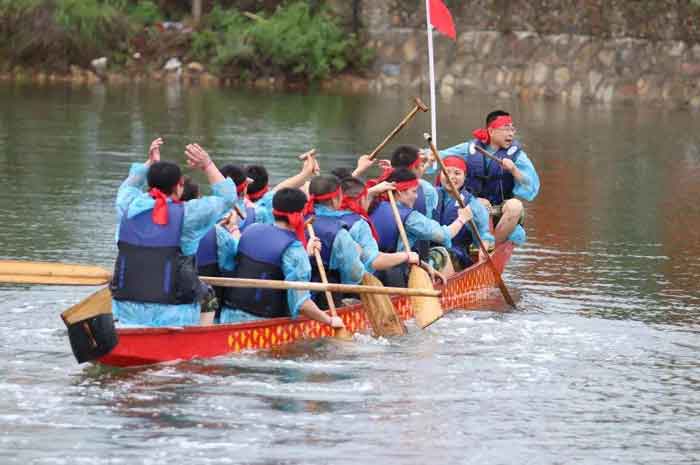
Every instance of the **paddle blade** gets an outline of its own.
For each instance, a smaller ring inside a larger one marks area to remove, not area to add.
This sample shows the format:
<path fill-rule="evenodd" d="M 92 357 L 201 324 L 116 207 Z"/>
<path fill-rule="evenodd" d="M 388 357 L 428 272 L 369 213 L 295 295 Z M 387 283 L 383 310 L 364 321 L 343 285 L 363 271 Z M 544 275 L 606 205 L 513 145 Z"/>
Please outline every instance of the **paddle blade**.
<path fill-rule="evenodd" d="M 348 330 L 349 329 L 343 328 L 339 328 L 334 330 L 334 335 L 333 337 L 337 339 L 347 341 L 351 341 L 355 338 L 353 338 L 353 333 Z"/>
<path fill-rule="evenodd" d="M 68 329 L 68 334 L 72 350 L 78 363 L 94 360 L 109 353 L 118 343 L 118 338 L 111 309 L 112 304 L 111 295 L 109 288 L 103 288 L 61 314 L 61 316 Z"/>
<path fill-rule="evenodd" d="M 112 301 L 110 289 L 106 287 L 92 294 L 80 302 L 62 313 L 61 316 L 67 326 L 92 317 L 102 314 L 108 314 L 112 312 Z"/>
<path fill-rule="evenodd" d="M 411 303 L 414 311 L 416 323 L 419 327 L 424 328 L 428 326 L 441 317 L 444 313 L 438 297 L 422 297 L 412 296 Z M 415 288 L 432 289 L 433 285 L 432 281 L 428 273 L 418 266 L 412 266 L 409 274 L 408 287 Z"/>
<path fill-rule="evenodd" d="M 8 260 L 0 260 L 0 282 L 7 283 L 38 284 L 81 285 L 100 285 L 108 283 L 111 279 L 111 273 L 101 267 L 84 265 Z"/>
<path fill-rule="evenodd" d="M 396 313 L 395 309 L 388 295 L 364 293 L 360 295 L 364 310 L 372 328 L 374 335 L 378 337 L 400 336 L 406 334 L 406 329 L 403 323 Z M 363 285 L 383 287 L 381 281 L 371 274 L 366 273 L 363 277 L 362 282 Z"/>

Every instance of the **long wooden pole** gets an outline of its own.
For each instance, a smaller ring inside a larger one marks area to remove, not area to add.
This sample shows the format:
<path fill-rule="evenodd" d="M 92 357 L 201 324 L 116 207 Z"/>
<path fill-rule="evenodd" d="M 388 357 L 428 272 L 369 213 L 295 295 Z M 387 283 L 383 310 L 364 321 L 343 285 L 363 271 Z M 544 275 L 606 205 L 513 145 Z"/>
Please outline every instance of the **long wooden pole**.
<path fill-rule="evenodd" d="M 50 284 L 63 285 L 102 285 L 111 281 L 111 272 L 97 266 L 70 264 L 8 260 L 0 260 L 0 283 Z M 206 283 L 218 286 L 227 287 L 282 289 L 292 289 L 316 291 L 325 291 L 349 293 L 361 293 L 412 296 L 437 297 L 441 295 L 440 291 L 429 289 L 412 289 L 393 287 L 382 287 L 328 283 L 330 284 L 287 281 L 215 277 L 199 277 Z"/>
<path fill-rule="evenodd" d="M 321 279 L 323 284 L 329 284 L 320 251 L 314 251 L 314 255 Z M 325 294 L 331 316 L 334 317 L 338 317 L 332 292 L 326 290 Z M 334 332 L 336 337 L 344 339 L 352 339 L 352 336 L 346 328 L 336 328 Z M 307 230 L 309 234 L 309 237 L 312 241 L 316 236 L 311 222 L 307 222 Z"/>
<path fill-rule="evenodd" d="M 373 160 L 383 148 L 387 145 L 390 140 L 398 134 L 408 123 L 415 115 L 419 110 L 424 112 L 428 111 L 428 107 L 422 102 L 420 98 L 414 97 L 415 106 L 404 118 L 385 138 L 369 155 L 369 159 Z"/>
<path fill-rule="evenodd" d="M 385 287 L 358 285 L 352 285 L 332 283 L 326 284 L 322 283 L 268 280 L 236 278 L 208 277 L 201 276 L 200 279 L 205 282 L 214 286 L 231 287 L 278 289 L 282 290 L 287 289 L 291 289 L 315 291 L 324 291 L 348 293 L 386 294 L 391 295 L 409 296 L 430 297 L 440 297 L 441 291 L 430 289 L 416 289 L 396 287 Z M 0 282 L 2 282 L 2 276 L 0 276 Z"/>
<path fill-rule="evenodd" d="M 319 273 L 321 277 L 322 283 L 328 284 L 328 280 L 322 258 L 319 251 L 317 249 L 314 253 L 314 255 Z M 335 304 L 332 293 L 326 289 L 325 294 L 331 315 L 335 317 L 337 314 Z M 308 222 L 307 226 L 307 230 L 309 234 L 309 237 L 312 241 L 316 236 L 312 224 Z"/>
<path fill-rule="evenodd" d="M 480 235 L 477 226 L 471 218 L 469 224 L 486 259 L 490 267 L 503 296 L 507 303 L 514 308 L 517 308 L 496 266 L 486 248 Z M 458 190 L 448 175 L 444 163 L 440 157 L 430 135 L 426 133 L 424 137 L 429 144 L 434 158 L 439 165 L 445 181 L 451 194 L 457 201 L 461 208 L 465 208 L 466 205 Z"/>
<path fill-rule="evenodd" d="M 403 245 L 406 252 L 410 252 L 411 249 L 401 217 L 392 191 L 386 191 L 389 198 L 391 207 Z"/>

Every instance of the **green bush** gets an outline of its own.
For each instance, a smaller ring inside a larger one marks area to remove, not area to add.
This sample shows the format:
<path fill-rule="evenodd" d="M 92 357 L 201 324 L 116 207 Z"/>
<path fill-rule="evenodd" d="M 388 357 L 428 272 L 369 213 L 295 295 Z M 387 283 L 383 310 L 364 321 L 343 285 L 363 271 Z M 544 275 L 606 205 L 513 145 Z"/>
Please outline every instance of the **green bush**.
<path fill-rule="evenodd" d="M 312 16 L 307 2 L 298 2 L 279 9 L 267 20 L 257 21 L 251 29 L 251 36 L 262 57 L 266 57 L 275 69 L 315 79 L 324 78 L 335 72 L 341 71 L 349 65 L 346 52 L 353 41 L 333 20 L 323 12 Z"/>
<path fill-rule="evenodd" d="M 54 14 L 57 24 L 65 30 L 67 34 L 75 40 L 75 45 L 79 47 L 88 46 L 100 46 L 104 41 L 104 37 L 110 33 L 112 25 L 118 13 L 116 9 L 110 5 L 93 0 L 60 0 L 55 2 L 56 8 Z"/>
<path fill-rule="evenodd" d="M 130 20 L 142 26 L 153 24 L 163 19 L 159 8 L 152 0 L 144 0 L 139 2 L 134 6 L 127 9 Z"/>
<path fill-rule="evenodd" d="M 216 7 L 204 19 L 202 29 L 193 35 L 192 53 L 198 60 L 211 62 L 220 69 L 235 69 L 246 68 L 254 74 L 270 74 L 283 73 L 302 79 L 322 79 L 353 66 L 362 67 L 372 58 L 371 52 L 359 48 L 355 37 L 344 32 L 334 19 L 324 11 L 313 14 L 307 2 L 296 1 L 279 8 L 268 18 L 253 15 L 245 16 L 235 10 L 226 10 Z"/>
<path fill-rule="evenodd" d="M 219 5 L 203 17 L 200 29 L 191 34 L 157 30 L 148 26 L 168 17 L 168 10 L 162 10 L 163 0 L 0 0 L 0 55 L 4 58 L 2 66 L 35 66 L 46 69 L 67 70 L 70 64 L 89 66 L 90 60 L 103 55 L 110 57 L 110 64 L 127 65 L 135 49 L 145 56 L 184 55 L 205 63 L 224 74 L 245 80 L 257 76 L 284 74 L 300 80 L 318 80 L 353 67 L 362 69 L 373 57 L 372 51 L 361 47 L 354 36 L 346 33 L 323 7 L 312 9 L 307 1 L 293 0 L 262 16 L 255 15 Z"/>
<path fill-rule="evenodd" d="M 202 31 L 193 33 L 192 46 L 192 53 L 195 58 L 202 61 L 210 61 L 218 69 L 230 64 L 241 64 L 249 61 L 254 52 L 254 48 L 248 40 L 250 24 L 250 20 L 235 10 L 223 10 L 217 6 L 205 17 Z"/>

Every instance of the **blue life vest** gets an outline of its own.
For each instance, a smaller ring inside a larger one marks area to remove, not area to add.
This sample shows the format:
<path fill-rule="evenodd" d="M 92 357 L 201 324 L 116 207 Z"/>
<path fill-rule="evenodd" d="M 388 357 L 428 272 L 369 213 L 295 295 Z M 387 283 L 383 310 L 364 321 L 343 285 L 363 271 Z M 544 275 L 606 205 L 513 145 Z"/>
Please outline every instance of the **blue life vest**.
<path fill-rule="evenodd" d="M 216 228 L 214 225 L 200 241 L 196 254 L 197 265 L 200 269 L 216 263 L 218 262 L 218 252 Z"/>
<path fill-rule="evenodd" d="M 152 208 L 129 219 L 125 214 L 121 221 L 118 240 L 119 251 L 115 266 L 111 287 L 114 300 L 126 300 L 167 304 L 177 304 L 194 303 L 200 284 L 196 273 L 194 256 L 183 256 L 180 247 L 180 242 L 184 217 L 184 205 L 177 203 L 167 203 L 169 223 L 165 225 L 155 224 L 152 219 Z"/>
<path fill-rule="evenodd" d="M 338 217 L 340 221 L 344 224 L 346 229 L 349 230 L 353 227 L 356 222 L 363 219 L 359 214 L 355 213 L 349 213 L 342 216 Z"/>
<path fill-rule="evenodd" d="M 370 215 L 372 221 L 379 237 L 378 244 L 380 252 L 391 253 L 396 252 L 399 234 L 392 210 L 391 205 L 388 201 L 381 201 Z M 397 202 L 399 213 L 401 220 L 404 224 L 406 219 L 413 209 L 407 207 L 400 202 Z"/>
<path fill-rule="evenodd" d="M 287 248 L 297 239 L 294 232 L 283 229 L 271 224 L 256 223 L 249 226 L 241 236 L 238 248 L 235 271 L 229 275 L 236 278 L 268 279 L 281 281 L 285 279 L 282 269 L 282 257 Z M 246 288 L 227 288 L 224 294 L 224 304 L 230 308 L 239 309 L 256 316 L 265 318 L 286 317 L 290 316 L 285 290 Z"/>
<path fill-rule="evenodd" d="M 434 214 L 434 219 L 442 225 L 450 225 L 458 218 L 458 206 L 456 201 L 443 186 L 438 191 L 438 204 Z M 469 256 L 469 246 L 472 242 L 472 232 L 469 223 L 462 226 L 457 235 L 452 238 L 452 246 L 451 251 L 460 258 L 464 265 L 470 264 L 471 260 Z M 468 206 L 473 196 L 467 189 L 463 188 L 460 194 Z"/>
<path fill-rule="evenodd" d="M 515 186 L 515 181 L 511 173 L 503 169 L 501 165 L 490 159 L 477 150 L 472 150 L 465 156 L 468 167 L 465 185 L 468 190 L 478 197 L 486 198 L 494 205 L 499 205 L 508 199 L 513 198 L 513 190 Z M 493 155 L 502 160 L 507 158 L 515 162 L 523 149 L 515 142 L 507 149 L 500 149 Z M 490 151 L 488 145 L 474 139 L 469 144 L 476 144 L 485 150 Z"/>
<path fill-rule="evenodd" d="M 340 217 L 316 215 L 313 225 L 314 231 L 316 235 L 320 240 L 322 245 L 321 256 L 322 260 L 328 271 L 328 267 L 332 253 L 332 247 L 336 236 L 340 229 L 347 229 L 346 224 L 339 219 Z M 315 265 L 315 261 L 312 261 L 312 269 Z"/>

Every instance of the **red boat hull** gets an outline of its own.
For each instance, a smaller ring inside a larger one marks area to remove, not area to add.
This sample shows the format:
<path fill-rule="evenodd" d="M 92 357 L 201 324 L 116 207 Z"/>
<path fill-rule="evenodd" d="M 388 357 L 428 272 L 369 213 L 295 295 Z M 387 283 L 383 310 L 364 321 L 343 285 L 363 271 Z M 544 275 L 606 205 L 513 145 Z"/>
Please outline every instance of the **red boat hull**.
<path fill-rule="evenodd" d="M 128 367 L 199 358 L 210 358 L 249 349 L 269 349 L 298 341 L 332 336 L 331 327 L 303 317 L 295 319 L 282 318 L 235 324 L 165 328 L 118 329 L 119 343 L 110 353 L 97 360 L 100 364 L 117 367 Z M 451 277 L 442 289 L 441 302 L 445 312 L 456 309 L 473 309 L 498 290 L 495 279 L 487 263 L 481 262 Z M 362 332 L 369 330 L 369 324 L 361 304 L 338 309 L 338 314 L 351 332 Z M 513 244 L 506 243 L 499 246 L 492 255 L 492 259 L 501 273 L 512 255 Z M 392 300 L 402 321 L 414 317 L 409 298 L 396 296 Z"/>

